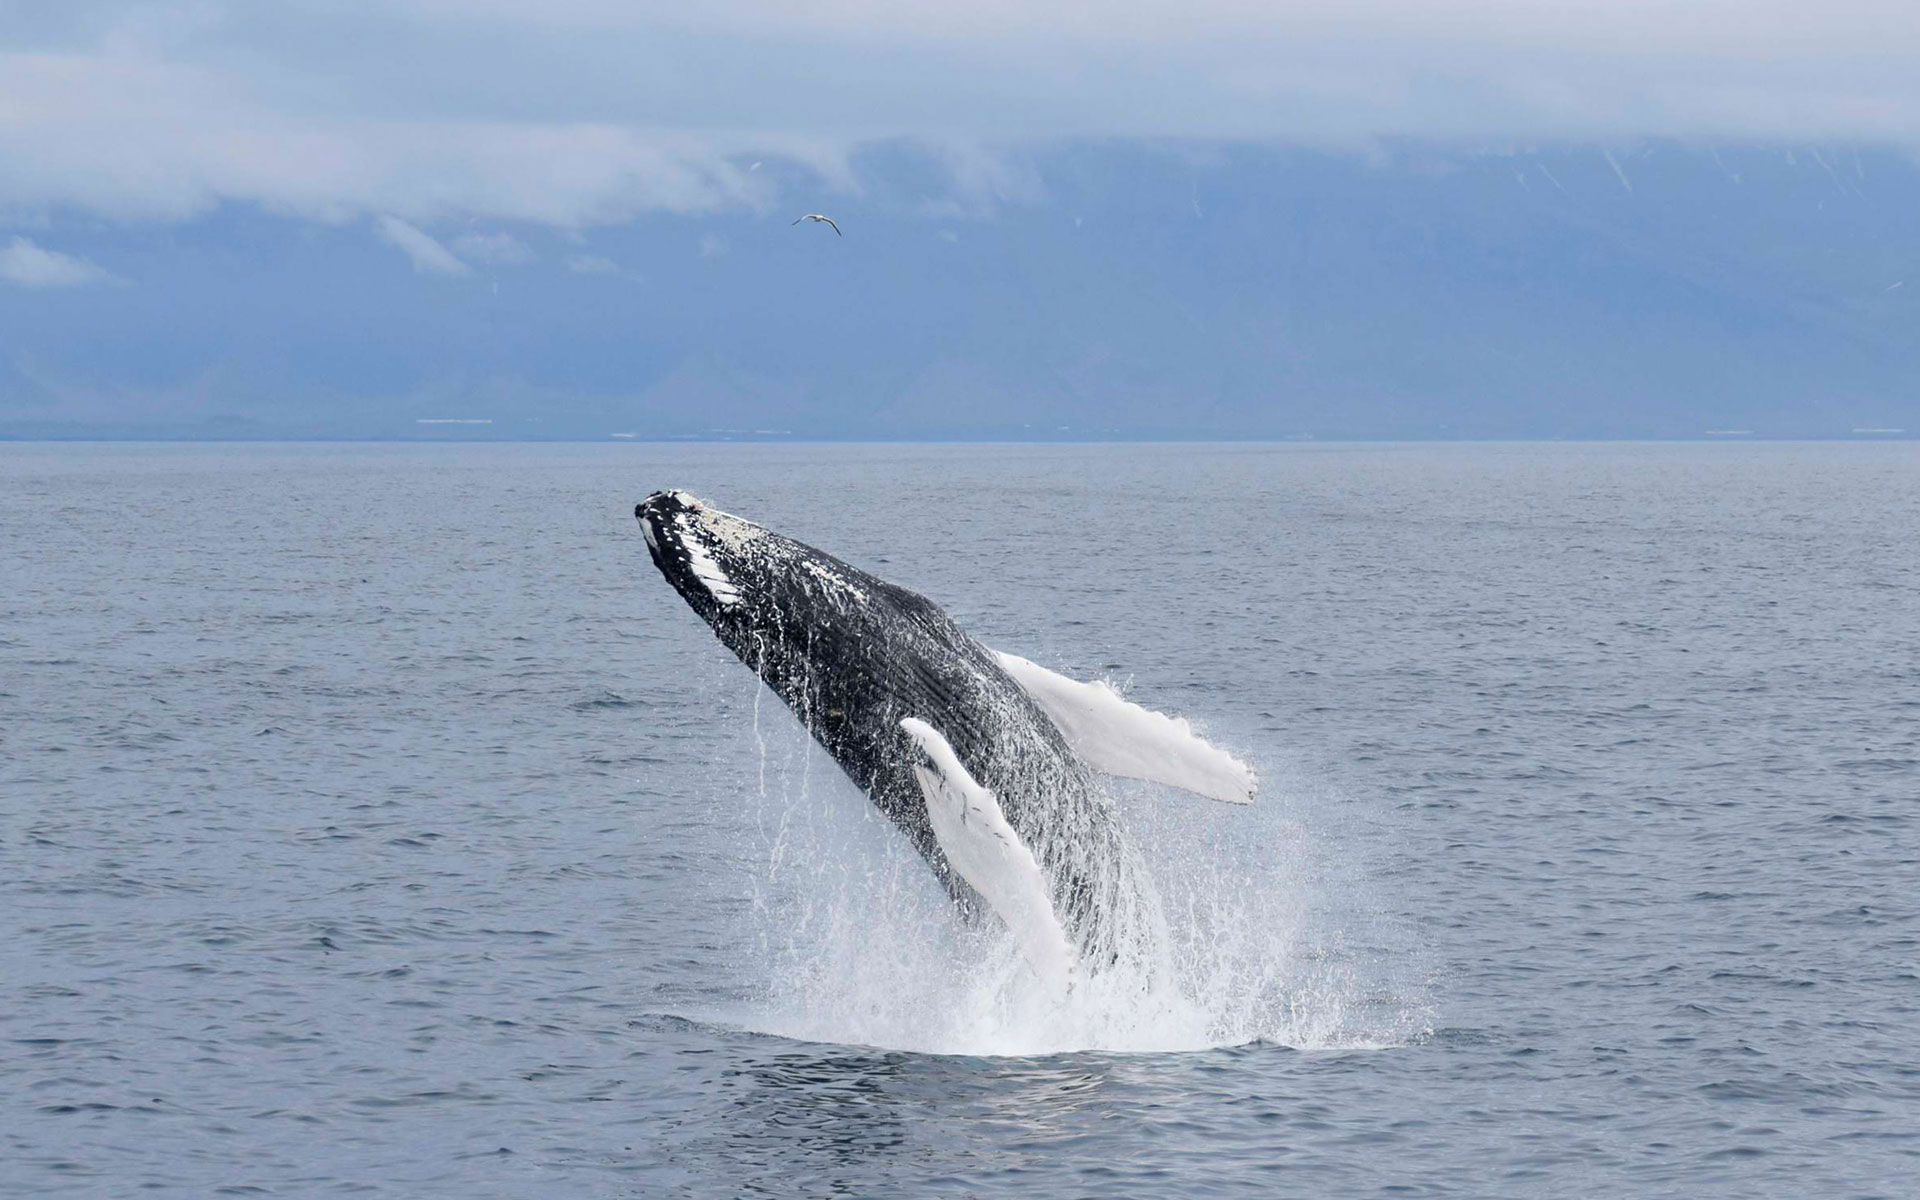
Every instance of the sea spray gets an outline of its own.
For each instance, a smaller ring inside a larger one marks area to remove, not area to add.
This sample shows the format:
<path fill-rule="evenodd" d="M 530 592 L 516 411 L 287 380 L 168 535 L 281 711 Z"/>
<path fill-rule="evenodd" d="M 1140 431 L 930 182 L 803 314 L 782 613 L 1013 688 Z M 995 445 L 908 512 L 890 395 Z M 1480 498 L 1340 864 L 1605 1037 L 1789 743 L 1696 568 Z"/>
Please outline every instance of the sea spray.
<path fill-rule="evenodd" d="M 745 883 L 751 898 L 741 941 L 750 1000 L 723 1018 L 749 1029 L 804 1040 L 967 1055 L 1030 1055 L 1085 1050 L 1132 1052 L 1182 1051 L 1262 1041 L 1302 1048 L 1367 1047 L 1402 1043 L 1419 1032 L 1423 1005 L 1378 953 L 1351 947 L 1342 922 L 1355 891 L 1328 849 L 1299 821 L 1289 819 L 1285 777 L 1252 809 L 1226 808 L 1149 785 L 1115 785 L 1125 833 L 1125 867 L 1108 898 L 1137 909 L 1120 925 L 1126 943 L 1112 961 L 1085 971 L 1064 997 L 1040 981 L 998 920 L 964 917 L 907 841 L 830 762 L 811 762 L 821 752 L 799 725 L 755 705 L 752 739 L 763 787 L 742 832 L 767 850 Z"/>

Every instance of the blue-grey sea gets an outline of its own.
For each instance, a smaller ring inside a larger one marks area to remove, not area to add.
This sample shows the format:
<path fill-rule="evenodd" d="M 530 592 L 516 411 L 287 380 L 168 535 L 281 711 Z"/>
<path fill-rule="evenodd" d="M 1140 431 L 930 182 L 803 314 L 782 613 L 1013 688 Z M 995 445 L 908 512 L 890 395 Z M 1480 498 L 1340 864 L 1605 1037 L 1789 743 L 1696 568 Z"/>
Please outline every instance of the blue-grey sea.
<path fill-rule="evenodd" d="M 0 445 L 0 1193 L 10 1196 L 793 1197 L 1891 1197 L 1920 1191 L 1920 446 L 1887 444 L 845 446 L 841 445 Z M 1258 803 L 1243 809 L 1136 784 L 1113 791 L 1165 918 L 1172 995 L 1096 994 L 1037 1008 L 987 933 L 958 923 L 923 865 L 651 567 L 631 510 L 657 487 L 681 487 L 932 597 L 979 639 L 1194 721 L 1261 772 Z"/>

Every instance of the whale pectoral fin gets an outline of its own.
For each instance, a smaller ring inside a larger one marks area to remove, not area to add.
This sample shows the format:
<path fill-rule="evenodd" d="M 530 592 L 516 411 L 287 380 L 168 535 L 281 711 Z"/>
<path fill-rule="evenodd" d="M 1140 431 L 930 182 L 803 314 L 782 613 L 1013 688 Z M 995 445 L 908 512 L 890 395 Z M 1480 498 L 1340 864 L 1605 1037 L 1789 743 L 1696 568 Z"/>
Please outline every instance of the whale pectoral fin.
<path fill-rule="evenodd" d="M 1105 682 L 1083 683 L 1056 673 L 1018 656 L 994 651 L 995 660 L 1056 724 L 1076 752 L 1091 766 L 1103 773 L 1165 784 L 1218 800 L 1238 804 L 1251 803 L 1257 784 L 1255 773 L 1244 763 L 1196 735 L 1188 721 L 1152 711 L 1127 701 Z"/>
<path fill-rule="evenodd" d="M 1030 965 L 1042 979 L 1064 992 L 1072 986 L 1077 957 L 1055 913 L 1037 859 L 1006 820 L 995 794 L 975 781 L 941 733 L 923 721 L 909 717 L 900 723 L 920 752 L 922 760 L 914 765 L 937 843 L 954 869 L 978 892 L 1012 932 Z"/>

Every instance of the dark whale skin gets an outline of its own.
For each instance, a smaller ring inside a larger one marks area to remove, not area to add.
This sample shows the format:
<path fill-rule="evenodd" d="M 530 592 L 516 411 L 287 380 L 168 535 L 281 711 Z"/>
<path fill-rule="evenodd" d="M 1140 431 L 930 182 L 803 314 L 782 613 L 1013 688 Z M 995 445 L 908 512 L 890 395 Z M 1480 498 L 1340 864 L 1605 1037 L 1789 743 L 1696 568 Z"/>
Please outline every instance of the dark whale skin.
<path fill-rule="evenodd" d="M 939 850 L 913 766 L 924 760 L 899 722 L 915 717 L 938 729 L 976 781 L 995 793 L 1006 819 L 1039 861 L 1063 927 L 1085 955 L 1112 957 L 1103 915 L 1112 909 L 1124 872 L 1113 805 L 1053 722 L 981 645 L 924 596 L 869 574 L 815 548 L 724 513 L 682 492 L 662 490 L 635 507 L 654 564 L 721 641 L 784 701 L 808 732 L 911 842 L 961 908 L 977 914 L 984 906 Z"/>

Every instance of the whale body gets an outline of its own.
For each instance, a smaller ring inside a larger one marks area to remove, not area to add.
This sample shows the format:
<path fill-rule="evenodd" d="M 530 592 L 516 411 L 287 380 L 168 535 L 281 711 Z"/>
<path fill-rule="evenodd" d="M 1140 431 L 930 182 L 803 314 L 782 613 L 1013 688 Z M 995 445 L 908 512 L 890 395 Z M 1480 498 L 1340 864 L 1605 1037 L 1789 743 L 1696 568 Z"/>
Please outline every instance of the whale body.
<path fill-rule="evenodd" d="M 1096 777 L 1101 772 L 1159 781 L 1228 802 L 1250 802 L 1256 783 L 1250 768 L 1196 736 L 1187 722 L 1132 705 L 1104 683 L 1081 683 L 975 641 L 927 598 L 681 492 L 662 490 L 635 508 L 649 554 L 661 573 L 721 641 L 783 700 L 811 735 L 916 848 L 963 912 L 1003 920 L 1036 973 L 1060 986 L 1122 954 L 1128 922 L 1138 917 L 1139 896 L 1112 802 Z"/>

